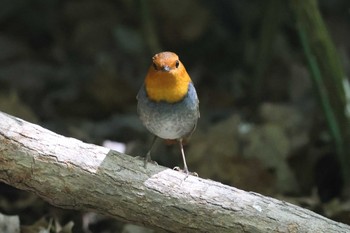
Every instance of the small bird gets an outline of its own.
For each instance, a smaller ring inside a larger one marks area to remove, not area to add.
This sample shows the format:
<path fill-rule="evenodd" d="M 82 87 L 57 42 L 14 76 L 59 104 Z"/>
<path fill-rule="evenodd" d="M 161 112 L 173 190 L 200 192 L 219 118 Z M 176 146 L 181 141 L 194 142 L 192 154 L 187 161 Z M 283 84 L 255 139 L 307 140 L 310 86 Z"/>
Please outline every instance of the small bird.
<path fill-rule="evenodd" d="M 137 98 L 138 102 L 137 109 L 138 114 L 143 124 L 151 133 L 155 135 L 145 159 L 145 167 L 151 159 L 151 151 L 157 137 L 168 140 L 177 140 L 179 144 L 184 166 L 184 172 L 188 175 L 189 173 L 185 157 L 183 146 L 183 140 L 189 138 L 195 129 L 197 121 L 200 116 L 199 109 L 199 102 L 195 88 L 188 73 L 176 54 L 172 52 L 162 52 L 153 56 L 151 65 L 146 76 L 144 83 L 138 93 Z"/>

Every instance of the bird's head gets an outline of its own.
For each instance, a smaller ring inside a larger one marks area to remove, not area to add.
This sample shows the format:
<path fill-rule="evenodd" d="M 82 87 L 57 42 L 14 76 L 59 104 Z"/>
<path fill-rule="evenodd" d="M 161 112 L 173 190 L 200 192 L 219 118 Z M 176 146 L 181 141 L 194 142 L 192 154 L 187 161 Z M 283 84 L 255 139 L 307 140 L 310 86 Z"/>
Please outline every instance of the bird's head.
<path fill-rule="evenodd" d="M 149 69 L 145 81 L 145 86 L 148 97 L 152 100 L 157 102 L 161 101 L 165 101 L 171 103 L 177 102 L 183 99 L 188 91 L 188 86 L 191 80 L 185 68 L 181 62 L 176 54 L 172 52 L 162 52 L 153 56 L 152 60 L 152 64 Z"/>

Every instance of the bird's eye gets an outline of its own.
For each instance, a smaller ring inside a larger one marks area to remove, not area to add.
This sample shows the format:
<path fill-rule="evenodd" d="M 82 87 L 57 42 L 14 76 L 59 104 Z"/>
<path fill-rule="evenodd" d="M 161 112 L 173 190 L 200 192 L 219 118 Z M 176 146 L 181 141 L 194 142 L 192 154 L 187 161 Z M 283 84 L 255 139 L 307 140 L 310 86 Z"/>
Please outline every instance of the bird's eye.
<path fill-rule="evenodd" d="M 158 70 L 157 65 L 153 62 L 152 64 L 155 70 Z"/>
<path fill-rule="evenodd" d="M 180 67 L 179 66 L 179 60 L 177 60 L 175 66 L 176 64 L 176 68 Z"/>

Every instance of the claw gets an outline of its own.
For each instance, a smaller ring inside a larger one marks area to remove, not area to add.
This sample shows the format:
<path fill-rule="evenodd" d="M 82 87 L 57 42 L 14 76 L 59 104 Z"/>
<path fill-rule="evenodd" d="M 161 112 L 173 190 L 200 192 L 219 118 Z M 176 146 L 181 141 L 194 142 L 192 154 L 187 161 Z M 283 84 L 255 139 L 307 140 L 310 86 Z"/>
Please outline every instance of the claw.
<path fill-rule="evenodd" d="M 157 165 L 159 164 L 155 161 L 151 160 L 151 157 L 149 151 L 146 155 L 146 157 L 144 159 L 144 168 L 147 169 L 147 164 L 150 163 L 155 164 L 153 165 Z"/>
<path fill-rule="evenodd" d="M 187 176 L 192 175 L 198 177 L 198 173 L 194 172 L 189 172 L 189 171 L 185 169 L 181 169 L 181 168 L 177 166 L 173 168 L 173 170 L 186 174 Z"/>

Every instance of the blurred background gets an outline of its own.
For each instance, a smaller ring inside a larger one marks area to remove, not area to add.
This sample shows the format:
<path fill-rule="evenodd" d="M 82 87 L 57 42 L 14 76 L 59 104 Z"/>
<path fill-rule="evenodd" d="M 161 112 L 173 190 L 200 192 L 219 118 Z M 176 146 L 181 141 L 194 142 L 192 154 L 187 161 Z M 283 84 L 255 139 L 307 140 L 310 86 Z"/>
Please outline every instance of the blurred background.
<path fill-rule="evenodd" d="M 2 0 L 0 12 L 0 110 L 40 125 L 60 134 L 95 144 L 109 146 L 133 156 L 145 156 L 153 136 L 141 125 L 136 112 L 136 95 L 142 84 L 153 55 L 161 51 L 172 51 L 178 54 L 196 86 L 200 101 L 201 116 L 197 128 L 185 150 L 190 171 L 196 171 L 200 177 L 212 179 L 248 191 L 254 191 L 302 206 L 335 220 L 350 224 L 349 180 L 350 168 L 349 132 L 350 88 L 348 81 L 350 70 L 350 4 L 348 0 L 292 0 L 204 1 L 148 0 Z M 22 232 L 35 232 L 42 227 L 51 232 L 152 232 L 99 215 L 55 208 L 34 195 L 0 184 L 0 213 L 19 216 Z M 168 145 L 158 140 L 151 158 L 168 167 L 183 166 L 178 146 Z"/>

